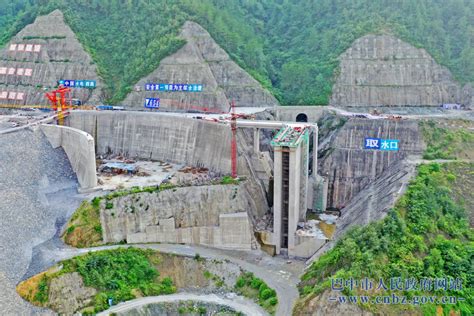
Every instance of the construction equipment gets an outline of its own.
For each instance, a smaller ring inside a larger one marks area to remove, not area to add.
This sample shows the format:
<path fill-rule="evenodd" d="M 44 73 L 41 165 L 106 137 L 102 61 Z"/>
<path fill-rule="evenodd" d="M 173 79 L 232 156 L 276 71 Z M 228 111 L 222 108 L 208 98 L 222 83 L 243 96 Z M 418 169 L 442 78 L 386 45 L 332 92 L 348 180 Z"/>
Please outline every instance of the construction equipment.
<path fill-rule="evenodd" d="M 174 111 L 175 110 L 182 110 L 191 113 L 195 112 L 196 113 L 208 113 L 223 114 L 226 113 L 221 110 L 221 109 L 214 107 L 209 107 L 199 106 L 189 103 L 172 99 L 161 99 L 161 104 L 166 106 L 172 106 Z"/>
<path fill-rule="evenodd" d="M 63 126 L 64 120 L 64 115 L 68 113 L 67 111 L 72 107 L 71 96 L 71 88 L 60 85 L 58 89 L 50 92 L 45 93 L 45 95 L 50 101 L 52 105 L 52 109 L 58 113 L 58 124 Z"/>

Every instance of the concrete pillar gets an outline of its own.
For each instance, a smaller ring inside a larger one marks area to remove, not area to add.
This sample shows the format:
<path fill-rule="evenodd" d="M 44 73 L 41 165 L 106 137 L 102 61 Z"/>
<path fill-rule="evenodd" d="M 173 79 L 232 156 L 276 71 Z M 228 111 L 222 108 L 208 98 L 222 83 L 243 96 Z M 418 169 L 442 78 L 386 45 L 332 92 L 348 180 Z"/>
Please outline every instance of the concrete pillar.
<path fill-rule="evenodd" d="M 316 124 L 313 128 L 313 172 L 312 174 L 314 178 L 317 174 L 318 158 L 318 127 Z"/>
<path fill-rule="evenodd" d="M 260 152 L 260 130 L 259 128 L 255 128 L 254 131 L 254 153 L 257 154 Z"/>
<path fill-rule="evenodd" d="M 300 209 L 300 199 L 301 191 L 300 193 L 301 175 L 301 145 L 295 148 L 291 148 L 290 155 L 290 162 L 289 185 L 289 207 L 288 214 L 288 255 L 291 256 L 293 255 L 296 244 L 295 238 L 297 225 L 299 219 Z"/>
<path fill-rule="evenodd" d="M 302 181 L 303 187 L 300 186 L 302 207 L 300 208 L 299 219 L 301 221 L 306 221 L 306 214 L 308 207 L 308 201 L 307 196 L 308 198 L 309 184 L 309 161 L 310 157 L 309 146 L 309 142 L 310 132 L 306 132 L 308 133 L 308 141 L 304 143 L 300 146 L 301 148 L 301 160 L 302 168 L 300 172 L 300 177 L 302 177 Z"/>
<path fill-rule="evenodd" d="M 282 147 L 274 147 L 274 180 L 273 214 L 273 238 L 275 246 L 275 253 L 280 255 L 281 247 L 281 220 L 282 212 L 281 208 L 282 204 L 282 181 L 281 183 L 282 175 Z"/>

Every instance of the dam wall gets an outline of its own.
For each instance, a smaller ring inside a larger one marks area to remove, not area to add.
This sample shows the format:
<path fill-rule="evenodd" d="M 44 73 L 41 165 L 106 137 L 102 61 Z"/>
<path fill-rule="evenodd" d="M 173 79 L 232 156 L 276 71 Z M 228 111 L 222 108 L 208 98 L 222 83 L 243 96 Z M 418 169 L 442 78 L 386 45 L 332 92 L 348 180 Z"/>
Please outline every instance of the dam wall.
<path fill-rule="evenodd" d="M 64 150 L 69 160 L 73 170 L 76 174 L 80 185 L 82 189 L 89 189 L 97 186 L 95 147 L 93 136 L 83 131 L 74 128 L 63 126 L 42 124 L 40 128 L 47 138 L 53 148 L 62 147 Z"/>
<path fill-rule="evenodd" d="M 217 173 L 231 173 L 231 131 L 228 126 L 204 121 L 159 113 L 137 112 L 73 111 L 68 119 L 70 126 L 84 131 L 92 135 L 96 141 L 96 151 L 98 155 L 115 154 L 132 158 L 160 160 L 208 168 Z"/>

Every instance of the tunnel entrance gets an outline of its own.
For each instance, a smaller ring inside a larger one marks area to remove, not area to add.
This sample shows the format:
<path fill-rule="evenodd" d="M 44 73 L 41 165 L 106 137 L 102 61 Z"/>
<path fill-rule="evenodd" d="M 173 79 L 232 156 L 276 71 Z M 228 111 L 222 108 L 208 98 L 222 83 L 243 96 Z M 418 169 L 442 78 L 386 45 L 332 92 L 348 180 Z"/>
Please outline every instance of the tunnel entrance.
<path fill-rule="evenodd" d="M 305 113 L 301 113 L 297 115 L 296 118 L 296 122 L 308 122 L 308 118 L 306 114 Z"/>

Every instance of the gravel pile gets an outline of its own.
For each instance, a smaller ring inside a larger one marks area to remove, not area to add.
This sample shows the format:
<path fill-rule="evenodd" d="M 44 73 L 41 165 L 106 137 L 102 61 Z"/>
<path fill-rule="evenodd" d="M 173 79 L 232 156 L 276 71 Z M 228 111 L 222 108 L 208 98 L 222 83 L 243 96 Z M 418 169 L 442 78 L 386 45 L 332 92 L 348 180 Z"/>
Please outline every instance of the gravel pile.
<path fill-rule="evenodd" d="M 53 149 L 41 131 L 23 130 L 15 133 L 0 135 L 0 288 L 0 308 L 2 315 L 19 315 L 42 314 L 49 313 L 25 302 L 15 293 L 15 285 L 22 280 L 30 265 L 33 248 L 57 236 L 59 230 L 62 225 L 78 206 L 81 199 L 77 194 L 77 180 L 65 153 L 61 148 Z"/>

